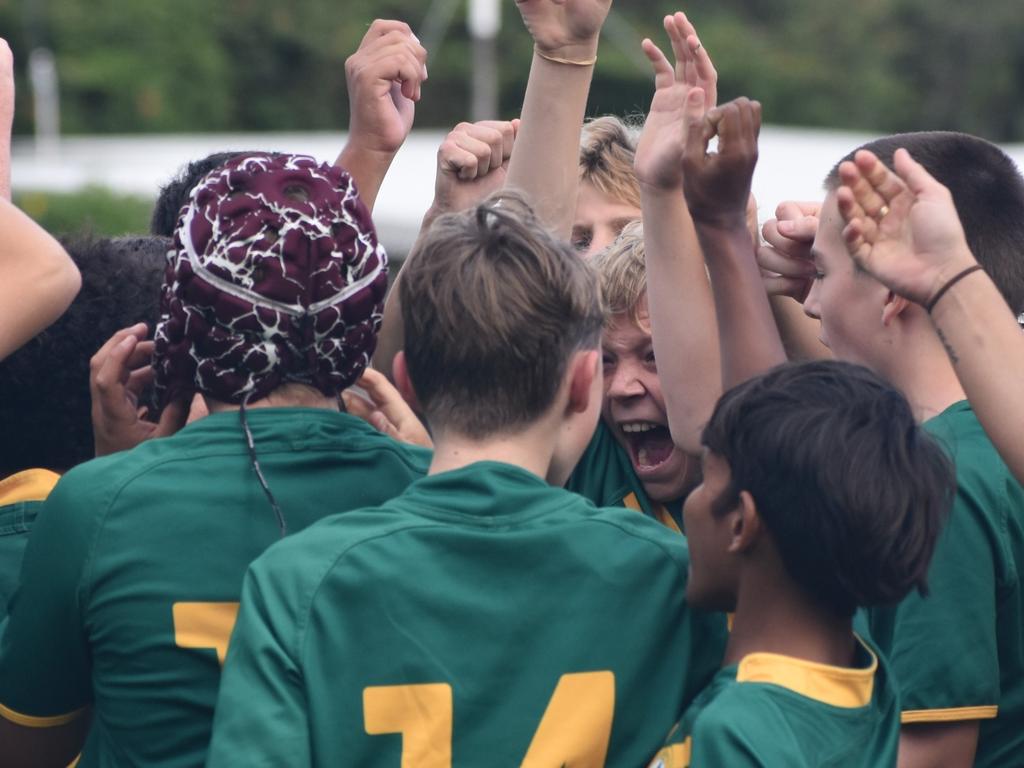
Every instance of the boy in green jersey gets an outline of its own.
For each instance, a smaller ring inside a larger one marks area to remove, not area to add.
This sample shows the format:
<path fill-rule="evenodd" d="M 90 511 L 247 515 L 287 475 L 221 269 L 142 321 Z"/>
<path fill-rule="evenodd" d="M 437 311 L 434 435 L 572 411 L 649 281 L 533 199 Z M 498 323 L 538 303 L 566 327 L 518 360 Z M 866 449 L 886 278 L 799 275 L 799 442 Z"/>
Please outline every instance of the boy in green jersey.
<path fill-rule="evenodd" d="M 153 359 L 157 388 L 179 413 L 198 391 L 212 413 L 169 436 L 78 466 L 60 480 L 37 518 L 0 646 L 0 752 L 4 766 L 65 766 L 85 743 L 79 766 L 204 764 L 221 669 L 236 614 L 244 568 L 273 542 L 333 512 L 384 502 L 426 472 L 430 453 L 399 444 L 354 417 L 338 412 L 338 394 L 358 377 L 373 349 L 386 282 L 386 258 L 349 174 L 300 155 L 252 155 L 236 159 L 205 177 L 183 210 L 167 269 Z M 106 387 L 126 386 L 144 327 L 125 330 L 99 356 L 122 361 L 125 380 L 100 381 Z"/>
<path fill-rule="evenodd" d="M 80 272 L 83 286 L 69 308 L 54 324 L 0 362 L 0 420 L 8 439 L 0 443 L 0 621 L 6 616 L 8 601 L 18 580 L 24 550 L 39 509 L 63 472 L 95 456 L 88 383 L 91 357 L 118 329 L 140 320 L 157 319 L 157 298 L 171 240 L 160 237 L 97 238 L 86 236 L 64 241 L 64 245 Z"/>
<path fill-rule="evenodd" d="M 1000 150 L 980 140 L 953 134 L 900 137 L 923 161 L 918 163 L 904 147 L 892 153 L 894 140 L 875 142 L 877 150 L 890 153 L 895 173 L 873 151 L 860 151 L 837 168 L 835 201 L 845 224 L 841 235 L 856 266 L 912 304 L 913 312 L 925 312 L 972 403 L 958 401 L 924 423 L 926 429 L 948 445 L 956 463 L 958 490 L 951 520 L 940 541 L 928 578 L 935 592 L 928 600 L 909 598 L 893 608 L 870 611 L 871 634 L 890 655 L 900 683 L 906 736 L 906 765 L 930 764 L 998 766 L 1016 764 L 1024 748 L 1024 731 L 1020 727 L 1024 706 L 1024 591 L 1020 577 L 1024 563 L 1024 493 L 984 432 L 978 416 L 1011 457 L 1002 423 L 1001 400 L 985 390 L 999 374 L 977 370 L 977 356 L 1010 356 L 1019 331 L 1008 316 L 992 322 L 991 314 L 964 300 L 964 292 L 999 290 L 1017 315 L 1024 297 L 1019 254 L 1024 246 L 1024 181 Z M 915 275 L 914 267 L 934 259 L 948 263 Z M 946 189 L 928 170 L 946 177 Z M 972 163 L 972 173 L 963 173 L 964 162 Z M 957 734 L 967 747 L 956 749 Z"/>
<path fill-rule="evenodd" d="M 897 607 L 873 607 L 869 613 L 871 635 L 890 660 L 901 694 L 900 766 L 1003 766 L 1024 748 L 1024 636 L 1021 631 L 1024 608 L 1024 494 L 981 429 L 927 310 L 894 293 L 851 261 L 844 239 L 838 189 L 849 179 L 852 163 L 839 164 L 825 184 L 829 191 L 818 213 L 764 225 L 769 245 L 758 249 L 759 261 L 779 279 L 804 282 L 805 312 L 818 321 L 812 331 L 839 359 L 866 365 L 904 393 L 918 421 L 947 444 L 956 464 L 958 493 L 929 570 L 930 598 L 911 595 Z M 712 309 L 700 324 L 718 323 L 724 385 L 731 386 L 786 360 L 744 219 L 750 177 L 756 162 L 760 109 L 741 99 L 700 116 L 704 92 L 689 76 L 692 66 L 674 68 L 647 43 L 660 85 L 637 152 L 650 273 L 668 251 L 654 242 L 680 204 L 680 184 L 711 274 Z M 950 190 L 971 248 L 1016 314 L 1024 309 L 1024 180 L 1005 153 L 984 140 L 962 134 L 933 132 L 886 137 L 867 144 L 887 166 L 902 146 Z M 679 307 L 698 307 L 707 284 L 693 280 L 670 283 L 679 290 L 675 301 L 651 304 L 655 338 L 663 328 L 682 327 Z M 869 213 L 881 220 L 890 209 L 876 199 Z M 691 59 L 700 42 L 692 35 L 685 40 L 690 52 Z M 708 139 L 719 135 L 718 152 L 707 152 Z M 679 404 L 666 397 L 670 417 Z"/>
<path fill-rule="evenodd" d="M 852 631 L 855 608 L 897 602 L 916 586 L 923 591 L 928 564 L 953 492 L 953 470 L 940 445 L 916 425 L 910 407 L 900 393 L 864 368 L 836 361 L 786 365 L 738 386 L 723 396 L 704 431 L 704 479 L 683 507 L 692 556 L 687 598 L 693 606 L 735 612 L 723 669 L 686 712 L 651 766 L 682 768 L 689 766 L 859 766 L 877 768 L 896 764 L 900 718 L 897 692 L 883 659 Z"/>
<path fill-rule="evenodd" d="M 647 761 L 680 711 L 715 671 L 724 643 L 724 616 L 691 612 L 684 599 L 687 563 L 686 539 L 643 515 L 621 508 L 603 509 L 560 487 L 593 433 L 601 403 L 600 335 L 603 317 L 596 276 L 567 243 L 547 234 L 520 202 L 507 197 L 436 221 L 406 268 L 401 286 L 406 348 L 394 365 L 400 389 L 420 404 L 433 429 L 435 452 L 429 475 L 380 508 L 333 517 L 267 552 L 249 571 L 217 711 L 209 766 L 482 766 L 637 766 Z"/>
<path fill-rule="evenodd" d="M 604 394 L 601 418 L 594 436 L 565 486 L 602 506 L 625 506 L 655 518 L 673 530 L 682 530 L 682 501 L 699 479 L 699 457 L 680 448 L 670 435 L 662 383 L 656 362 L 650 322 L 643 230 L 637 222 L 626 226 L 617 240 L 590 260 L 600 279 L 602 297 L 609 311 L 602 339 L 602 364 L 604 371 Z M 699 397 L 690 391 L 689 400 L 695 402 Z"/>

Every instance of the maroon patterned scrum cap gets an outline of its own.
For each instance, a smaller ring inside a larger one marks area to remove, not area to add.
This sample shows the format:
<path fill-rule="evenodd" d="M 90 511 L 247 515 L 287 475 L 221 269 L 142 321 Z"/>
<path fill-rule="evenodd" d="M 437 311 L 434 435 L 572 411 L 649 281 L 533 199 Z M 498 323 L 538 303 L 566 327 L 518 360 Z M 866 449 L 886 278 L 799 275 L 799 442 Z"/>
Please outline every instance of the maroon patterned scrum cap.
<path fill-rule="evenodd" d="M 235 159 L 207 175 L 193 191 L 180 216 L 168 262 L 162 294 L 161 319 L 154 334 L 156 385 L 164 404 L 200 392 L 231 404 L 260 399 L 285 382 L 308 383 L 330 397 L 354 382 L 369 362 L 380 326 L 387 281 L 386 255 L 377 238 L 370 214 L 359 198 L 353 180 L 345 171 L 302 155 L 256 155 Z"/>

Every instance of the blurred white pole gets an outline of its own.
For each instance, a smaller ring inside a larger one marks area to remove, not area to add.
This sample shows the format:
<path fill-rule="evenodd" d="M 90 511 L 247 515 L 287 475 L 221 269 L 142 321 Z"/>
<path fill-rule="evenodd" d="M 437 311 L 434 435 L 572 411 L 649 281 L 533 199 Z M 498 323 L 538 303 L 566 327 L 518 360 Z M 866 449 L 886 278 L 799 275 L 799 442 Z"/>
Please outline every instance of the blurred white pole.
<path fill-rule="evenodd" d="M 496 40 L 501 27 L 501 0 L 470 0 L 468 20 L 468 26 L 473 42 L 473 52 L 471 113 L 473 121 L 496 119 L 498 115 L 499 88 L 496 51 Z"/>
<path fill-rule="evenodd" d="M 60 137 L 60 116 L 58 78 L 55 59 L 51 50 L 44 48 L 36 48 L 31 51 L 29 58 L 29 77 L 33 96 L 36 150 L 38 155 L 52 157 L 58 154 Z"/>

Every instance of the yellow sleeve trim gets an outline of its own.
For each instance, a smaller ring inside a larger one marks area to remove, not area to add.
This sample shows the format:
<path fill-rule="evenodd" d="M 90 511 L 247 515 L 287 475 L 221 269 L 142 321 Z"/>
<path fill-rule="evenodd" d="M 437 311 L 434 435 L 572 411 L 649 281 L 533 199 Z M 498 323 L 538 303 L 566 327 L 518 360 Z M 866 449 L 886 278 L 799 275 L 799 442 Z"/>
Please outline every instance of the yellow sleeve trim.
<path fill-rule="evenodd" d="M 52 471 L 43 469 L 29 469 L 0 480 L 0 505 L 8 505 L 21 502 L 40 501 L 45 500 L 61 477 Z"/>
<path fill-rule="evenodd" d="M 40 717 L 21 714 L 0 703 L 0 716 L 7 720 L 20 726 L 34 728 L 47 728 L 65 725 L 75 720 L 85 712 L 88 707 L 83 707 L 66 714 L 54 716 Z"/>
<path fill-rule="evenodd" d="M 975 706 L 970 707 L 918 710 L 906 710 L 901 713 L 901 724 L 966 721 L 997 718 L 998 706 Z"/>

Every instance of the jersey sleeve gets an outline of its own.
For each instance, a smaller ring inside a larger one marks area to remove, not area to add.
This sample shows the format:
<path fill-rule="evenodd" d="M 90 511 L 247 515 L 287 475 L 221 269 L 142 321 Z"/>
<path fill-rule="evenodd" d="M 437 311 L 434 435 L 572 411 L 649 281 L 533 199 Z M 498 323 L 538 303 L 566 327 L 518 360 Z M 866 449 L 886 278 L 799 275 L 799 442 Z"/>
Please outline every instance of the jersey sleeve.
<path fill-rule="evenodd" d="M 774 744 L 769 744 L 770 754 L 764 751 L 764 745 L 757 745 L 751 737 L 729 720 L 710 711 L 697 718 L 690 743 L 690 766 L 727 766 L 731 768 L 767 768 L 771 766 L 792 765 Z"/>
<path fill-rule="evenodd" d="M 299 601 L 283 593 L 281 580 L 273 567 L 273 559 L 261 558 L 251 566 L 244 583 L 238 620 L 233 631 L 219 691 L 207 768 L 311 765 L 309 730 L 302 673 L 297 660 L 297 637 L 299 633 L 295 618 Z"/>
<path fill-rule="evenodd" d="M 47 727 L 62 725 L 74 718 L 92 699 L 90 657 L 86 632 L 84 603 L 87 595 L 85 580 L 89 550 L 95 537 L 97 520 L 102 514 L 102 494 L 87 476 L 69 474 L 58 484 L 40 510 L 24 556 L 20 578 L 9 605 L 10 612 L 0 637 L 0 715 L 22 726 Z"/>
<path fill-rule="evenodd" d="M 903 722 L 946 722 L 992 718 L 997 715 L 1000 687 L 997 639 L 997 576 L 991 531 L 983 525 L 980 511 L 971 507 L 980 503 L 962 488 L 958 493 L 949 519 L 938 541 L 928 575 L 929 593 L 925 598 L 915 592 L 893 608 L 870 611 L 871 632 L 890 659 L 893 675 L 899 686 Z"/>

